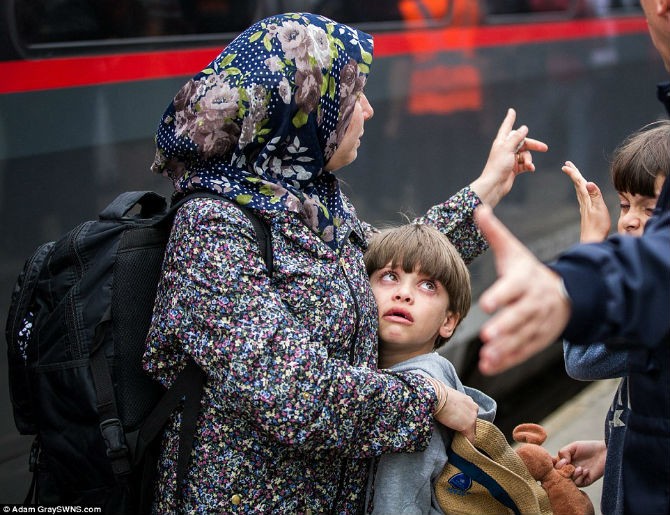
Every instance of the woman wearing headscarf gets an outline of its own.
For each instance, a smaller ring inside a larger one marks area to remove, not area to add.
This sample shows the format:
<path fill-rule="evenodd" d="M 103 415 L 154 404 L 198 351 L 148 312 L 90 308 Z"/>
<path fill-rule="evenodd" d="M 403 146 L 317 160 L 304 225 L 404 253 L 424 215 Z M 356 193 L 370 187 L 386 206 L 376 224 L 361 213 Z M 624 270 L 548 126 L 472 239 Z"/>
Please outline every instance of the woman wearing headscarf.
<path fill-rule="evenodd" d="M 214 513 L 357 513 L 363 509 L 369 459 L 386 452 L 410 452 L 424 450 L 430 438 L 433 416 L 455 430 L 473 432 L 477 408 L 468 397 L 410 374 L 381 373 L 377 369 L 377 311 L 362 258 L 372 227 L 358 219 L 354 209 L 341 191 L 334 171 L 354 160 L 366 120 L 374 113 L 362 90 L 373 58 L 371 36 L 318 15 L 296 13 L 268 17 L 243 32 L 206 68 L 182 88 L 161 118 L 156 137 L 157 153 L 152 169 L 172 179 L 177 197 L 198 190 L 214 192 L 228 200 L 199 198 L 189 199 L 177 213 L 168 245 L 144 359 L 147 373 L 168 386 L 190 356 L 205 372 L 206 382 L 186 478 L 176 496 L 176 467 L 180 416 L 176 413 L 166 430 L 159 460 L 153 510 L 157 513 L 189 512 Z M 515 114 L 510 110 L 495 140 L 485 170 L 477 180 L 419 219 L 447 234 L 468 262 L 487 247 L 472 220 L 473 209 L 483 201 L 493 205 L 510 190 L 516 174 L 534 169 L 530 150 L 546 150 L 546 145 L 526 137 L 527 127 L 512 130 Z M 274 272 L 269 277 L 250 220 L 232 202 L 250 208 L 271 228 Z"/>

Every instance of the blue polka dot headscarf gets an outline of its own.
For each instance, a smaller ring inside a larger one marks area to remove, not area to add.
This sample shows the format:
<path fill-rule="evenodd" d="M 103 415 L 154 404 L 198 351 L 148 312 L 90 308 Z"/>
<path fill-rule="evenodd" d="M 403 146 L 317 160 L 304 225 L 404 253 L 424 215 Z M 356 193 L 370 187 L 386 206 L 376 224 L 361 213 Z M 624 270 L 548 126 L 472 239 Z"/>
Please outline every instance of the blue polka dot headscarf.
<path fill-rule="evenodd" d="M 157 151 L 152 170 L 172 178 L 177 194 L 199 189 L 213 191 L 240 204 L 263 210 L 283 210 L 294 212 L 333 249 L 340 248 L 351 216 L 343 200 L 336 176 L 322 169 L 345 133 L 357 98 L 364 86 L 372 59 L 373 43 L 369 35 L 321 16 L 307 13 L 290 13 L 267 18 L 250 27 L 239 36 L 207 67 L 182 87 L 163 115 L 156 134 Z"/>

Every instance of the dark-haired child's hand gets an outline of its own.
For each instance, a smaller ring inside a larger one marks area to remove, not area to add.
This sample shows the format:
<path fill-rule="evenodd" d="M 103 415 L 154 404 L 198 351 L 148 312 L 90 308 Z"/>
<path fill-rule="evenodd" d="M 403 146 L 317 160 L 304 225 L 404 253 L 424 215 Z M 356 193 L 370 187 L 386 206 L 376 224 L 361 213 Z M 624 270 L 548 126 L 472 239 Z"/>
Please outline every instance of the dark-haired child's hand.
<path fill-rule="evenodd" d="M 599 188 L 595 183 L 587 181 L 576 166 L 570 161 L 566 161 L 561 170 L 568 175 L 573 182 L 579 204 L 581 219 L 581 234 L 580 239 L 581 243 L 601 242 L 607 237 L 611 228 L 611 220 L 608 209 L 603 199 L 602 193 Z"/>

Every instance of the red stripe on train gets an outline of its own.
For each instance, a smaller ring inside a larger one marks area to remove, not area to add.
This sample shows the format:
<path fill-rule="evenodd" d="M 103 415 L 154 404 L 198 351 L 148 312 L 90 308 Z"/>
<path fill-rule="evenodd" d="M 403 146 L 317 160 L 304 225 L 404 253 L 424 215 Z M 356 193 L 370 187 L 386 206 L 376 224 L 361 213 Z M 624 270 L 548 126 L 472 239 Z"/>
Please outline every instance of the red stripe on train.
<path fill-rule="evenodd" d="M 209 63 L 219 52 L 220 48 L 194 49 L 79 57 L 58 58 L 0 62 L 0 94 L 97 85 L 124 82 L 192 76 Z M 375 57 L 386 57 L 417 52 L 425 52 L 512 45 L 605 37 L 619 35 L 646 32 L 647 26 L 644 17 L 627 17 L 623 18 L 593 19 L 561 22 L 462 28 L 451 28 L 375 34 Z"/>

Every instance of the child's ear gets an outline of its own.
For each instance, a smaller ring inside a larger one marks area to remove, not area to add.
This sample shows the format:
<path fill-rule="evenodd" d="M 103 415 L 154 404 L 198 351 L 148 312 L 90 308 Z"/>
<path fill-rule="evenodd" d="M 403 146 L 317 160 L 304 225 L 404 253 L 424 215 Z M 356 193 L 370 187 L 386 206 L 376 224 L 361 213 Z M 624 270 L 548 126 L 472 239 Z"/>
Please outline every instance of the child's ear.
<path fill-rule="evenodd" d="M 447 311 L 447 314 L 440 328 L 439 334 L 443 338 L 447 338 L 447 339 L 451 337 L 460 319 L 460 315 L 458 313 L 454 313 L 450 311 Z"/>

